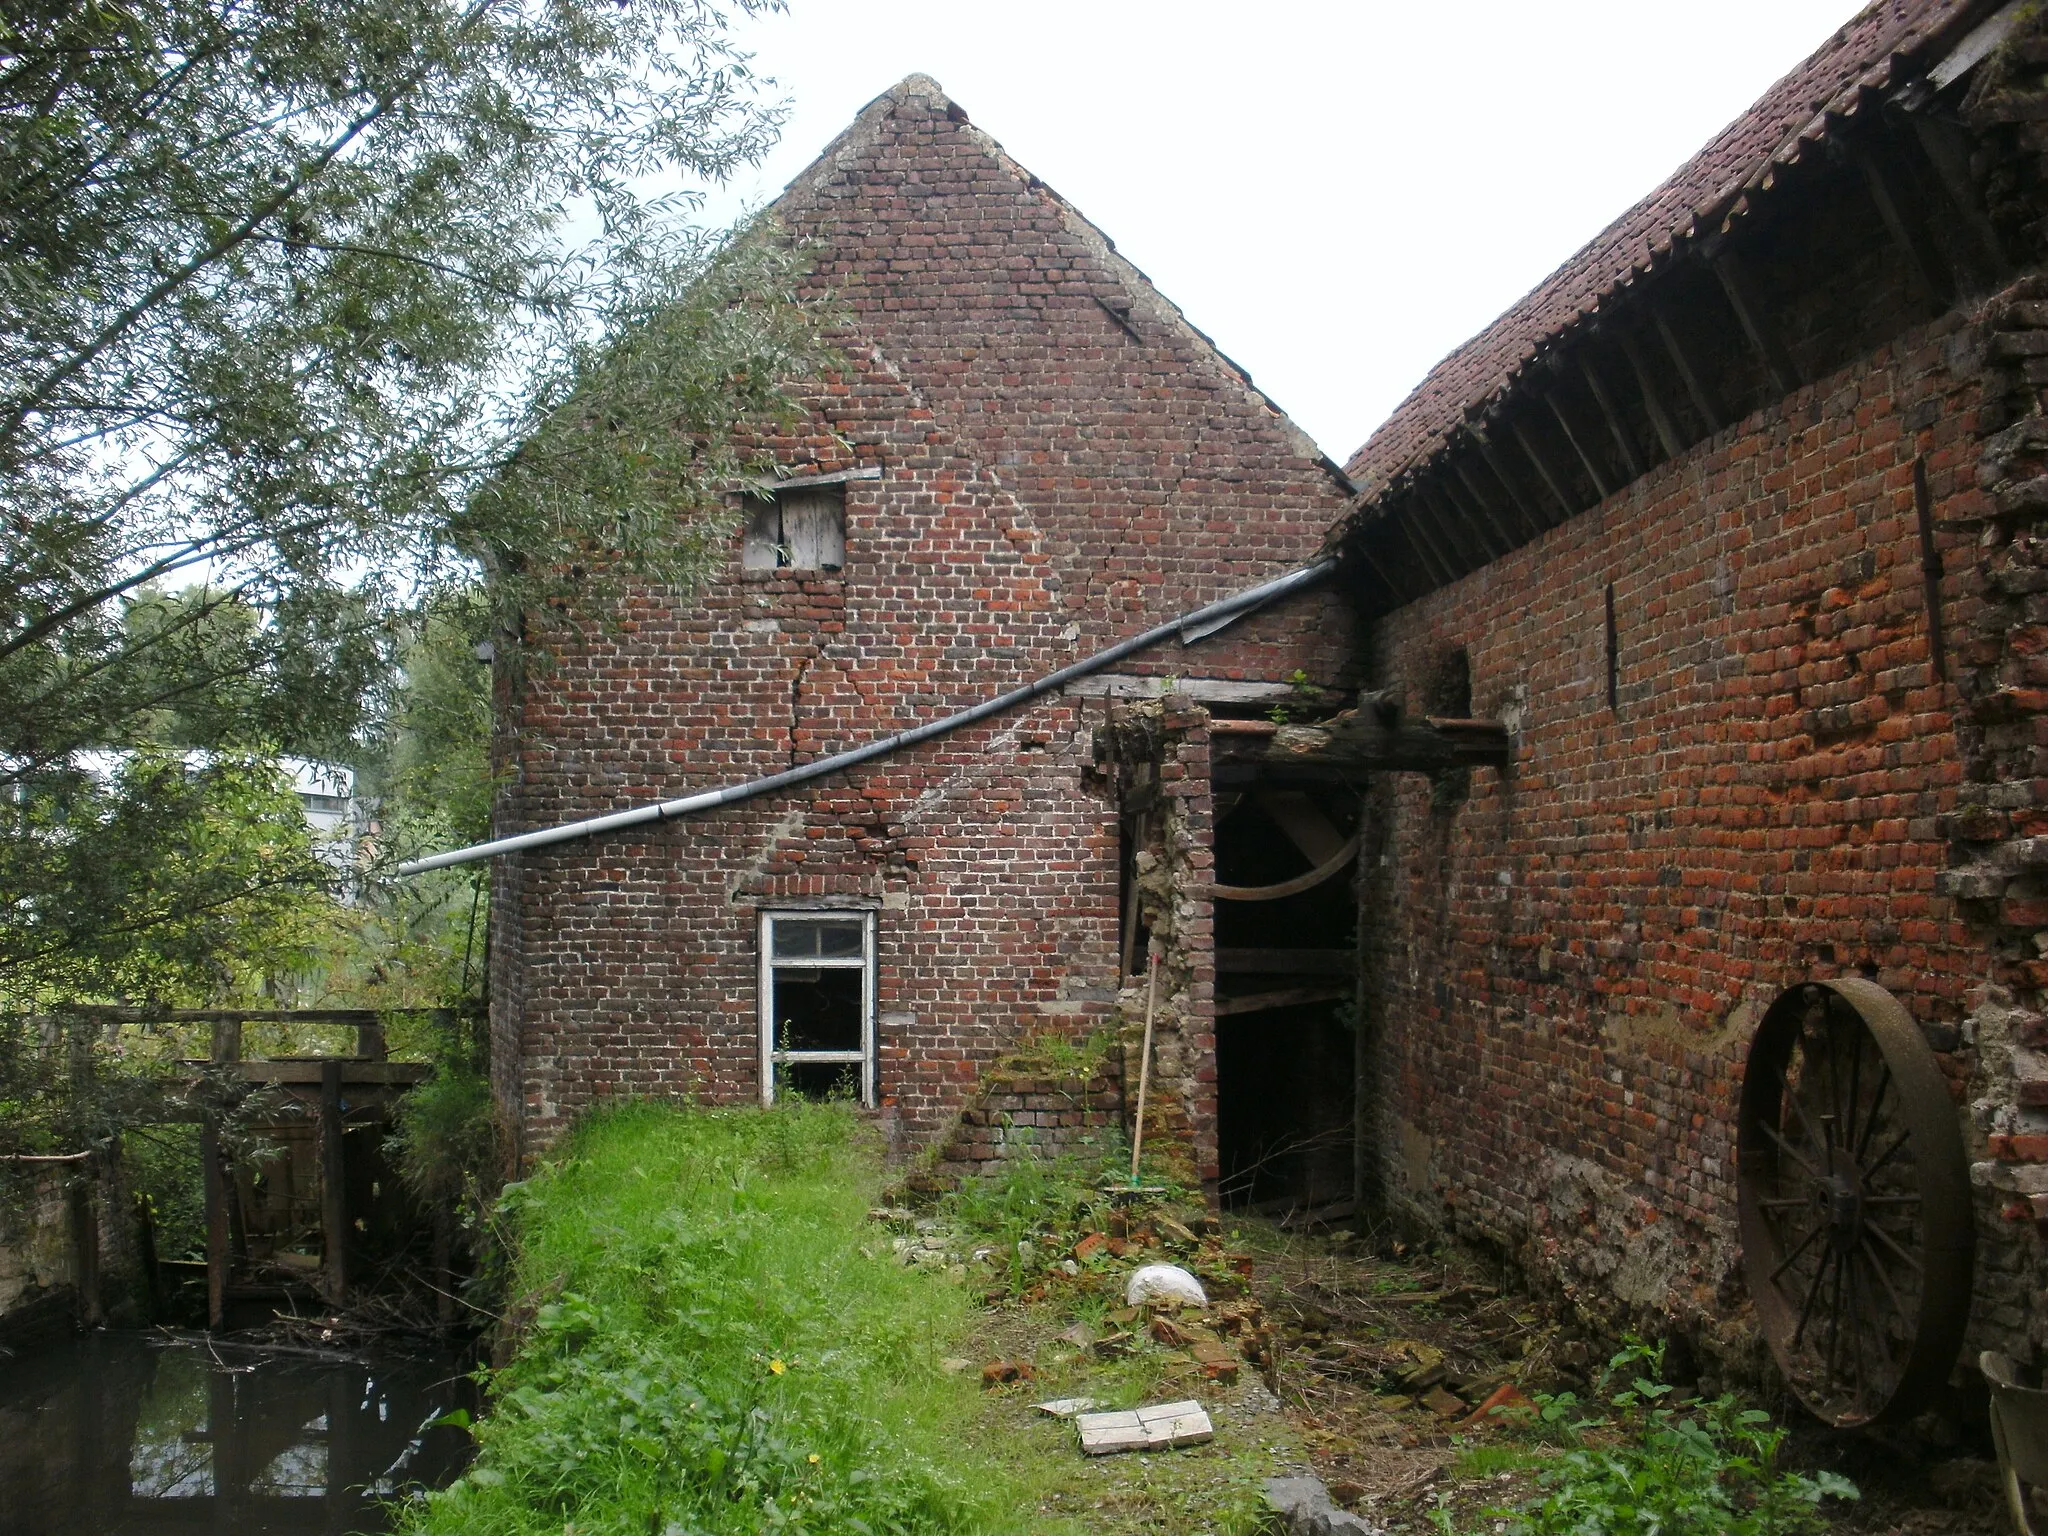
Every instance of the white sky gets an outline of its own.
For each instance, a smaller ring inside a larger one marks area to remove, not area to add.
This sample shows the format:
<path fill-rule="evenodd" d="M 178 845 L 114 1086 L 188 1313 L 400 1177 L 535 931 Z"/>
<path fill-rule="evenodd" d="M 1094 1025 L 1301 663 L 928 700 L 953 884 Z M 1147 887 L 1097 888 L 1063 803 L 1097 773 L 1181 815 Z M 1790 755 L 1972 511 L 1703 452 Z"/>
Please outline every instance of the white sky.
<path fill-rule="evenodd" d="M 871 99 L 913 71 L 933 75 L 978 125 L 1091 220 L 1340 462 L 1444 354 L 1497 315 L 1684 160 L 1860 8 L 1853 0 L 1468 0 L 1455 4 L 1361 0 L 788 0 L 788 13 L 743 24 L 736 34 L 790 97 L 793 113 L 777 151 L 715 202 L 719 217 L 771 200 Z"/>

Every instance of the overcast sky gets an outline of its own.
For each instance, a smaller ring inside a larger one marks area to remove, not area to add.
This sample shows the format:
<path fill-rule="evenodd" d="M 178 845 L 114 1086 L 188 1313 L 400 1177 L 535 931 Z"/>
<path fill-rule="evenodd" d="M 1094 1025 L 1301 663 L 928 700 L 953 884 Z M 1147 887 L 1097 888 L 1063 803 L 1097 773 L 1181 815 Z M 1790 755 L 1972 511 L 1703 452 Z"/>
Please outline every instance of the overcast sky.
<path fill-rule="evenodd" d="M 788 13 L 742 25 L 738 34 L 791 101 L 792 118 L 773 157 L 718 200 L 717 213 L 771 200 L 870 100 L 911 72 L 931 74 L 985 131 L 1090 219 L 1340 462 L 1447 351 L 1487 323 L 1670 172 L 1859 9 L 1853 0 L 1486 0 L 1449 4 L 1291 0 L 788 0 Z"/>

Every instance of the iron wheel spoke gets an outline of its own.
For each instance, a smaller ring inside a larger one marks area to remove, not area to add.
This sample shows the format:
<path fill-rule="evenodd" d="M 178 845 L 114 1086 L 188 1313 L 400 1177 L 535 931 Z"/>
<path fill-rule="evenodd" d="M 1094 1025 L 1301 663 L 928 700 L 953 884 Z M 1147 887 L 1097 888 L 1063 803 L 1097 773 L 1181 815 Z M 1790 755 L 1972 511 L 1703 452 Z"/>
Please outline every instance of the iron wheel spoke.
<path fill-rule="evenodd" d="M 1873 1223 L 1865 1223 L 1863 1231 L 1882 1239 L 1902 1261 L 1908 1265 L 1915 1273 L 1924 1274 L 1924 1266 L 1920 1260 L 1904 1248 L 1891 1233 Z"/>
<path fill-rule="evenodd" d="M 1797 1246 L 1789 1252 L 1771 1273 L 1770 1279 L 1774 1282 L 1800 1257 L 1822 1230 L 1819 1226 L 1815 1226 L 1802 1238 Z"/>

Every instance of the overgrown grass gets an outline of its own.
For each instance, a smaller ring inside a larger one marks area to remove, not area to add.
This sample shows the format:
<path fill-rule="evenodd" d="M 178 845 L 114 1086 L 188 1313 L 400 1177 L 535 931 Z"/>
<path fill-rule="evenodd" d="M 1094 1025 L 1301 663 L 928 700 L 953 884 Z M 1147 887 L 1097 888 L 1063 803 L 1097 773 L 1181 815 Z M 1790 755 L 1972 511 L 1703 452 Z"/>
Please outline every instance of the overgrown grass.
<path fill-rule="evenodd" d="M 432 1497 L 411 1524 L 416 1533 L 678 1536 L 734 1532 L 935 1533 L 1008 1530 L 1017 1504 L 1000 1475 L 965 1451 L 958 1430 L 975 1411 L 976 1386 L 938 1363 L 966 1323 L 966 1303 L 957 1285 L 891 1261 L 887 1242 L 864 1217 L 878 1181 L 876 1159 L 853 1114 L 842 1107 L 793 1103 L 770 1112 L 626 1107 L 584 1124 L 549 1170 L 507 1191 L 503 1203 L 517 1239 L 514 1297 L 530 1323 L 515 1360 L 494 1377 L 492 1410 L 476 1427 L 480 1458 L 459 1484 Z"/>

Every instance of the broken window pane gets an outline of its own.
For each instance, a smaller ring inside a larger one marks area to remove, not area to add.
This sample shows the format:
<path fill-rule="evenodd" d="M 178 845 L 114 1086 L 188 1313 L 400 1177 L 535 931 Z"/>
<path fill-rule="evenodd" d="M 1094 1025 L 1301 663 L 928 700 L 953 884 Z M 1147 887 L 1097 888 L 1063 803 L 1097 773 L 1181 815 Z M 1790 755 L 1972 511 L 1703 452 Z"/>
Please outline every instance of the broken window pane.
<path fill-rule="evenodd" d="M 762 920 L 761 1024 L 762 1098 L 769 1103 L 780 1093 L 820 1096 L 850 1090 L 865 1104 L 875 1100 L 873 917 L 868 913 L 766 913 Z"/>
<path fill-rule="evenodd" d="M 775 1044 L 777 1051 L 859 1051 L 862 1041 L 864 974 L 860 968 L 816 969 L 777 966 L 773 972 L 775 999 Z"/>

